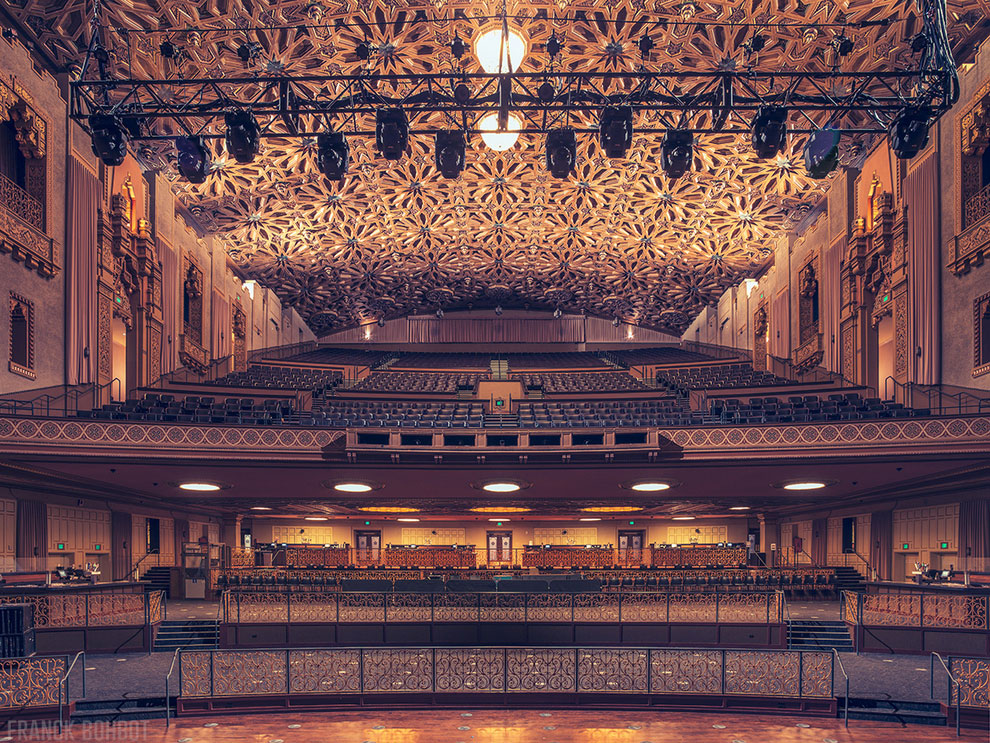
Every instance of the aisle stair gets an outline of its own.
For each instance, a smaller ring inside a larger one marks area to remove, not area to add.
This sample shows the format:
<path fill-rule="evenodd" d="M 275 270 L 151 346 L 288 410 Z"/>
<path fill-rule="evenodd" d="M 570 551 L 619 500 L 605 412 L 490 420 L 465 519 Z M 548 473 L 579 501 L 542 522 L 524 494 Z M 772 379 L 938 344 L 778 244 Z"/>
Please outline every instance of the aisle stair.
<path fill-rule="evenodd" d="M 485 413 L 483 417 L 483 423 L 485 428 L 513 428 L 519 426 L 519 418 L 518 414 L 510 413 Z"/>
<path fill-rule="evenodd" d="M 868 720 L 878 722 L 943 726 L 947 725 L 947 716 L 942 712 L 940 704 L 921 702 L 856 698 L 851 697 L 849 701 L 849 720 Z M 840 700 L 838 709 L 842 710 L 842 701 Z"/>
<path fill-rule="evenodd" d="M 840 652 L 853 652 L 854 646 L 849 631 L 844 622 L 835 620 L 798 620 L 788 620 L 788 648 L 796 650 L 830 650 L 834 649 Z"/>
<path fill-rule="evenodd" d="M 156 566 L 148 569 L 141 577 L 139 582 L 145 585 L 145 591 L 163 590 L 167 599 L 170 596 L 171 576 L 171 568 L 167 566 Z"/>
<path fill-rule="evenodd" d="M 840 592 L 844 590 L 857 592 L 863 590 L 865 583 L 865 577 L 854 567 L 836 567 L 832 568 L 835 572 L 835 589 Z"/>
<path fill-rule="evenodd" d="M 154 652 L 174 652 L 175 648 L 190 649 L 218 649 L 219 629 L 218 622 L 214 620 L 202 620 L 180 619 L 178 620 L 167 620 L 162 623 L 155 638 Z"/>

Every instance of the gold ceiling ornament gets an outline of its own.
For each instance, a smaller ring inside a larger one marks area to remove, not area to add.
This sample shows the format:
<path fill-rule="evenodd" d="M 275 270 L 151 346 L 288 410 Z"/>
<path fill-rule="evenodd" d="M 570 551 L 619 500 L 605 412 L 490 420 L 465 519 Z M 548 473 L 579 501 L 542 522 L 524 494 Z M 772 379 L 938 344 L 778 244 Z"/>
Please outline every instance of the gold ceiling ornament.
<path fill-rule="evenodd" d="M 358 324 L 378 299 L 389 297 L 389 316 L 489 303 L 488 289 L 499 286 L 500 303 L 613 317 L 605 298 L 620 293 L 622 314 L 645 326 L 680 325 L 765 261 L 782 231 L 794 225 L 823 194 L 827 184 L 807 178 L 800 163 L 804 137 L 793 136 L 777 157 L 759 161 L 744 136 L 708 132 L 695 137 L 693 172 L 672 181 L 659 169 L 661 136 L 637 130 L 670 126 L 653 113 L 636 113 L 634 142 L 623 160 L 605 158 L 595 135 L 579 134 L 575 174 L 567 180 L 553 180 L 545 170 L 543 137 L 523 129 L 509 149 L 500 152 L 469 136 L 465 168 L 457 179 L 442 180 L 435 169 L 432 137 L 413 132 L 408 153 L 395 163 L 379 157 L 372 137 L 350 136 L 350 168 L 340 184 L 328 184 L 315 163 L 315 142 L 307 138 L 266 138 L 259 158 L 239 164 L 213 139 L 210 175 L 200 186 L 178 179 L 171 142 L 141 142 L 139 151 L 148 166 L 164 169 L 176 193 L 207 230 L 217 233 L 244 274 L 272 288 L 321 334 Z M 426 74 L 458 70 L 481 72 L 473 43 L 502 10 L 498 2 L 429 4 L 404 0 L 291 0 L 273 5 L 235 1 L 219 6 L 185 0 L 107 4 L 105 29 L 157 29 L 156 33 L 108 31 L 106 42 L 116 66 L 141 79 L 252 78 L 268 75 Z M 651 70 L 717 71 L 741 68 L 749 59 L 745 45 L 756 27 L 769 38 L 758 57 L 761 70 L 830 70 L 832 41 L 841 29 L 854 43 L 847 67 L 865 71 L 913 64 L 908 38 L 920 25 L 914 4 L 890 0 L 816 4 L 674 1 L 646 14 L 638 0 L 585 0 L 581 2 L 508 3 L 508 21 L 526 44 L 521 73 L 547 71 L 547 41 L 553 36 L 561 45 L 552 69 L 571 73 L 634 72 L 646 63 Z M 64 64 L 82 59 L 89 30 L 72 4 L 40 0 L 8 10 L 46 51 Z M 949 0 L 950 40 L 968 44 L 990 10 L 990 0 Z M 417 129 L 451 128 L 450 119 L 440 112 L 419 116 Z M 568 122 L 579 129 L 594 129 L 598 122 L 577 111 Z M 331 97 L 340 91 L 301 81 L 307 93 Z M 327 121 L 307 114 L 299 123 L 310 130 L 326 127 Z M 359 114 L 347 125 L 369 132 L 375 121 Z M 449 45 L 456 36 L 466 42 L 463 56 L 456 60 Z M 161 44 L 168 39 L 179 50 L 164 58 Z M 245 62 L 236 52 L 244 44 L 255 50 Z M 639 44 L 646 35 L 653 46 L 644 59 Z M 628 79 L 611 83 L 610 93 L 621 92 Z M 389 84 L 369 78 L 367 85 L 383 91 Z M 546 292 L 565 287 L 566 301 Z M 857 25 L 886 18 L 888 24 Z M 330 122 L 341 129 L 343 115 Z"/>

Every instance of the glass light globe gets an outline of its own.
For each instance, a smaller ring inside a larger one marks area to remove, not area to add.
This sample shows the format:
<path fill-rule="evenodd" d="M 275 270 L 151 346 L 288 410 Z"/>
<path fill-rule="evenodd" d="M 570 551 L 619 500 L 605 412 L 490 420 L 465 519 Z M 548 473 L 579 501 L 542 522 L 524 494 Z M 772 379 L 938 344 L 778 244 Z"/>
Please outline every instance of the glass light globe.
<path fill-rule="evenodd" d="M 502 46 L 503 30 L 500 25 L 482 33 L 476 38 L 474 46 L 476 56 L 483 69 L 490 74 L 506 74 L 517 71 L 520 67 L 526 52 L 526 41 L 519 33 L 511 29 L 507 31 L 506 43 Z"/>
<path fill-rule="evenodd" d="M 478 125 L 482 139 L 489 148 L 498 151 L 504 151 L 513 147 L 517 140 L 522 127 L 522 123 L 519 117 L 512 113 L 508 113 L 506 129 L 498 129 L 498 114 L 494 112 L 485 115 L 479 120 Z"/>

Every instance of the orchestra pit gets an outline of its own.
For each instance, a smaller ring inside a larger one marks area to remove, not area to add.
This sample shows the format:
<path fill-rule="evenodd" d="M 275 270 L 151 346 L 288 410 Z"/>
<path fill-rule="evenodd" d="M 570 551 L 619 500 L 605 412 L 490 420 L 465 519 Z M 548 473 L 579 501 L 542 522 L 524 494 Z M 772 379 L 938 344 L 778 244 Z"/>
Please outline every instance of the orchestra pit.
<path fill-rule="evenodd" d="M 618 0 L 282 0 L 267 2 L 1 0 L 0 11 L 0 302 L 0 605 L 0 741 L 140 740 L 155 743 L 845 743 L 987 741 L 990 728 L 990 1 Z"/>

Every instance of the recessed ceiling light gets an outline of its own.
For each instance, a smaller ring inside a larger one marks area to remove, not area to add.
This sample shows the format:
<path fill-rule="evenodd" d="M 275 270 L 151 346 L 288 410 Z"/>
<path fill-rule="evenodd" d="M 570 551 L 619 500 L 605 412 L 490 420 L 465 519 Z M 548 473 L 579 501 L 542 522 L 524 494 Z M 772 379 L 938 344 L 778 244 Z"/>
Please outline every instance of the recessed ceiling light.
<path fill-rule="evenodd" d="M 579 521 L 584 522 L 596 522 L 601 521 L 601 517 L 583 517 L 585 518 L 580 518 Z"/>
<path fill-rule="evenodd" d="M 671 519 L 673 520 L 682 521 L 692 520 L 696 520 L 694 516 L 676 516 Z"/>
<path fill-rule="evenodd" d="M 791 482 L 783 485 L 783 489 L 795 491 L 814 490 L 820 489 L 826 487 L 827 483 L 820 481 L 804 481 L 800 482 Z"/>
<path fill-rule="evenodd" d="M 520 490 L 520 484 L 513 482 L 491 482 L 483 485 L 482 487 L 485 491 L 501 493 L 514 492 Z"/>
<path fill-rule="evenodd" d="M 489 518 L 488 520 L 489 522 L 493 522 L 506 523 L 510 521 L 510 519 L 502 518 Z"/>
<path fill-rule="evenodd" d="M 269 507 L 259 506 L 254 506 L 256 507 L 251 507 L 250 510 L 257 511 L 268 511 L 273 510 Z"/>
<path fill-rule="evenodd" d="M 373 488 L 371 484 L 356 482 L 344 482 L 342 483 L 338 483 L 333 486 L 334 490 L 341 492 L 358 493 L 363 493 L 371 491 Z"/>
<path fill-rule="evenodd" d="M 615 513 L 640 511 L 644 509 L 639 506 L 593 506 L 591 507 L 585 507 L 580 510 L 584 512 L 603 513 Z"/>
<path fill-rule="evenodd" d="M 470 511 L 476 513 L 523 513 L 531 511 L 530 507 L 514 506 L 480 506 L 471 508 Z"/>
<path fill-rule="evenodd" d="M 385 513 L 410 513 L 419 512 L 419 508 L 392 506 L 366 506 L 361 508 L 357 509 L 364 512 Z"/>
<path fill-rule="evenodd" d="M 204 492 L 208 492 L 217 491 L 221 489 L 220 485 L 214 483 L 194 482 L 179 483 L 179 488 L 187 491 Z"/>
<path fill-rule="evenodd" d="M 400 522 L 418 522 L 421 520 L 417 518 L 402 517 L 404 518 L 397 518 L 396 520 Z"/>
<path fill-rule="evenodd" d="M 666 490 L 670 488 L 670 484 L 665 482 L 640 482 L 632 485 L 631 489 L 636 491 L 645 492 L 653 492 Z"/>
<path fill-rule="evenodd" d="M 729 510 L 734 511 L 739 511 L 750 510 L 750 506 L 734 506 L 729 508 Z"/>
<path fill-rule="evenodd" d="M 310 521 L 328 521 L 327 517 L 324 517 L 315 516 L 311 517 L 305 517 L 305 519 L 303 520 Z"/>

